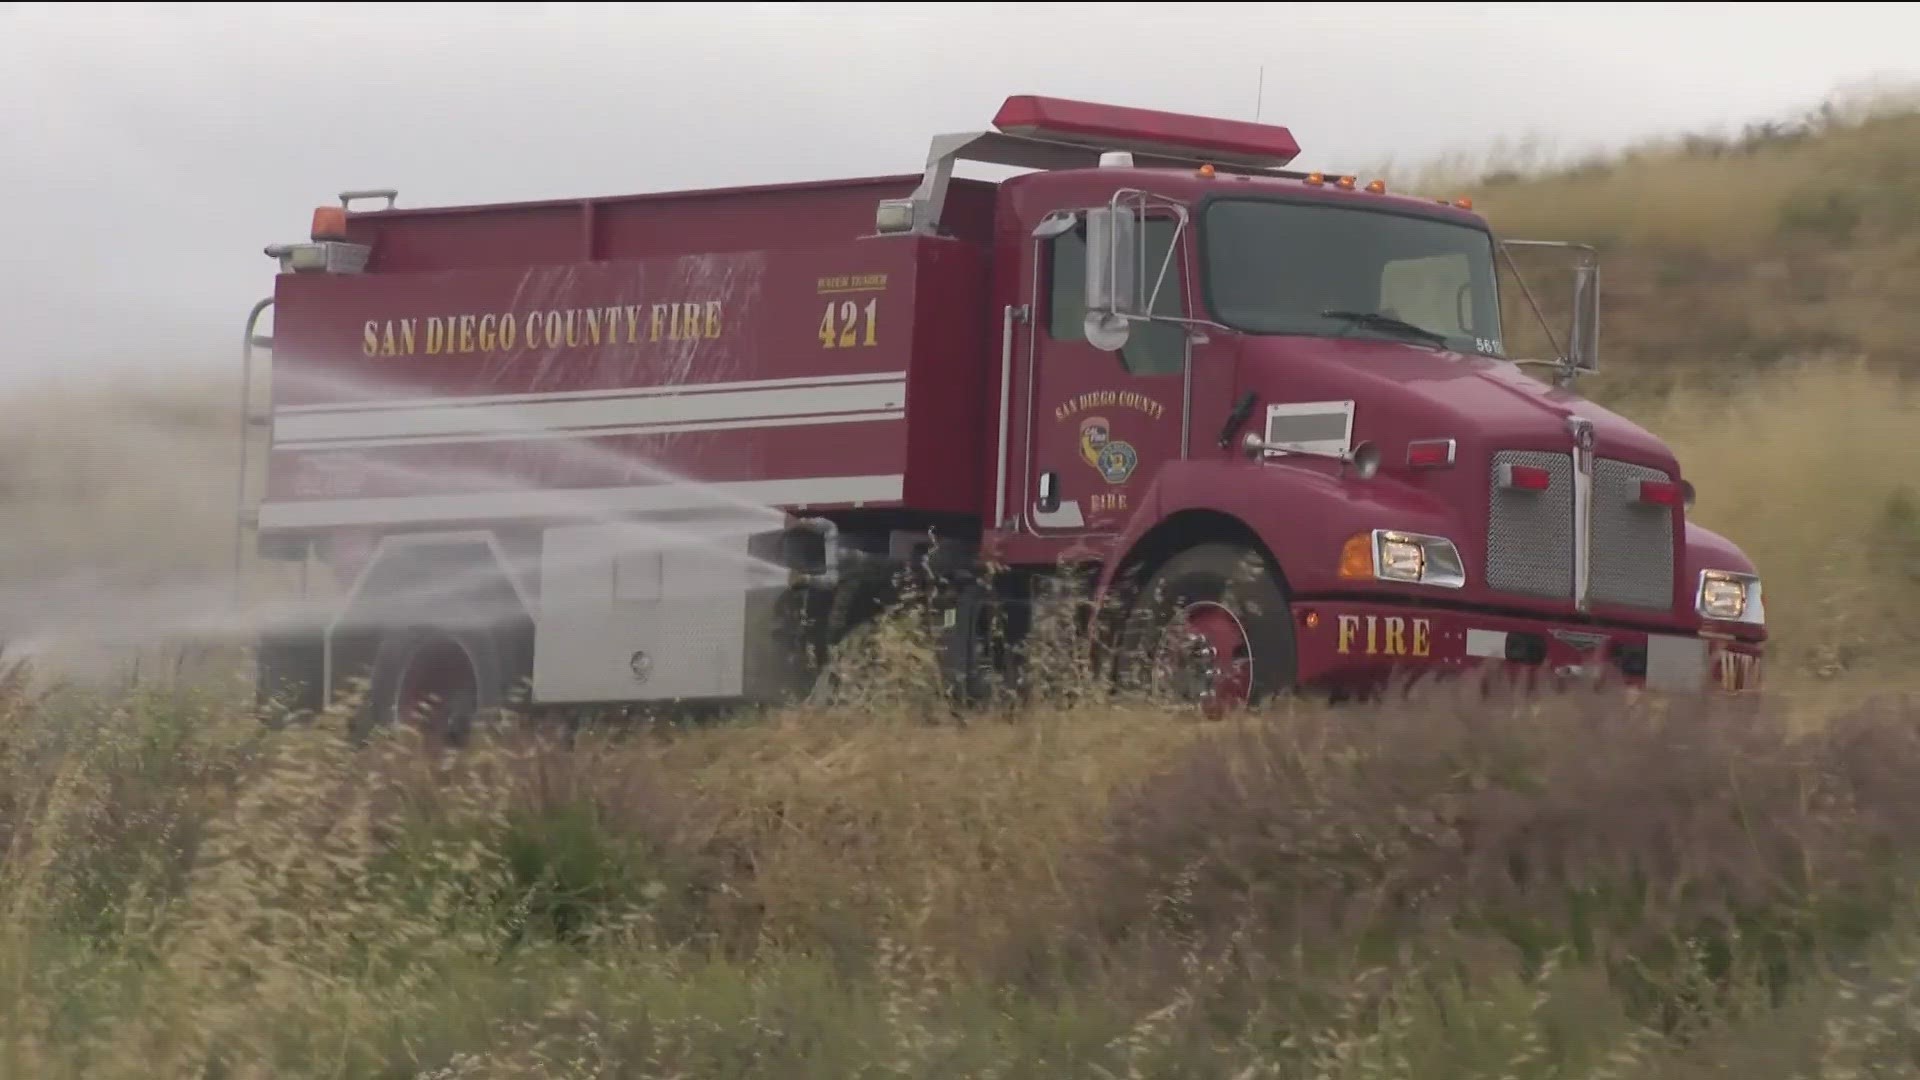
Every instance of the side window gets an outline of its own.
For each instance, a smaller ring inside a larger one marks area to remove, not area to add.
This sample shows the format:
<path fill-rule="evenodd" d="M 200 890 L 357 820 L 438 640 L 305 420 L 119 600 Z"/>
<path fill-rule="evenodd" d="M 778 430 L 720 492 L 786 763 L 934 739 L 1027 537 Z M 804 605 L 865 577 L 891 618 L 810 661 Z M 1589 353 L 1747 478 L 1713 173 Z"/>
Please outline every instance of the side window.
<path fill-rule="evenodd" d="M 1049 245 L 1050 284 L 1049 309 L 1049 336 L 1058 341 L 1084 341 L 1086 246 L 1084 229 L 1076 229 L 1054 238 Z M 1175 375 L 1183 369 L 1186 349 L 1186 328 L 1180 323 L 1136 321 L 1128 342 L 1119 353 L 1122 365 L 1131 375 Z M 1185 282 L 1181 257 L 1178 252 L 1167 269 L 1152 311 L 1160 316 L 1185 317 Z M 1146 226 L 1148 290 L 1159 277 L 1161 267 L 1174 238 L 1176 224 L 1171 218 L 1149 218 Z"/>

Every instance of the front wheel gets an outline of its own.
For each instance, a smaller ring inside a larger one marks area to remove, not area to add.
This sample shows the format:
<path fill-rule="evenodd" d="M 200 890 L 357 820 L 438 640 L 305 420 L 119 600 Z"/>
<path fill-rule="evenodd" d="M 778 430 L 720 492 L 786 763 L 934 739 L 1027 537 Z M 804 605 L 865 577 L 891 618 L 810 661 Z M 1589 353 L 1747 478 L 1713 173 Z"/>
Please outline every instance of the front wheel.
<path fill-rule="evenodd" d="M 1288 601 L 1276 575 L 1257 551 L 1234 543 L 1207 543 L 1180 552 L 1157 569 L 1146 582 L 1130 610 L 1120 648 L 1121 673 L 1125 681 L 1157 695 L 1195 706 L 1212 719 L 1261 703 L 1293 688 L 1298 663 Z"/>

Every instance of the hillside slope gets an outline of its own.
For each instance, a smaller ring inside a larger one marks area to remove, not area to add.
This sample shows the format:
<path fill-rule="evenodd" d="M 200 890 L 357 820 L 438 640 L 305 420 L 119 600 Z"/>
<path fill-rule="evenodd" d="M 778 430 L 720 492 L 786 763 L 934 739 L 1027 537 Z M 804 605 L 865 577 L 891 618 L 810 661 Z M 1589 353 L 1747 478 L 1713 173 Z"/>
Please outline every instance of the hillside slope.
<path fill-rule="evenodd" d="M 1858 102 L 1833 101 L 1789 121 L 1753 123 L 1737 136 L 1698 135 L 1639 146 L 1615 157 L 1549 168 L 1488 167 L 1464 188 L 1503 236 L 1588 242 L 1602 253 L 1602 376 L 1590 390 L 1636 399 L 1681 382 L 1722 385 L 1759 367 L 1820 356 L 1850 356 L 1920 374 L 1920 96 L 1886 95 Z M 1534 291 L 1565 291 L 1559 265 L 1522 263 Z M 1409 185 L 1449 184 L 1434 195 L 1455 193 L 1444 173 L 1430 167 Z M 1533 322 L 1532 314 L 1518 304 L 1509 310 L 1509 323 Z"/>

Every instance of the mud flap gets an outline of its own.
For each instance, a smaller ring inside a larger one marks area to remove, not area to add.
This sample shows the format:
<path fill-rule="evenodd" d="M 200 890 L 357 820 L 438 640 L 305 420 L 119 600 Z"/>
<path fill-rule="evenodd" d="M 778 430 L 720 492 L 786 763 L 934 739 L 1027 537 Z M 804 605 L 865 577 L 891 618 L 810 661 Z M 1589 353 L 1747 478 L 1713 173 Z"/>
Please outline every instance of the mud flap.
<path fill-rule="evenodd" d="M 983 638 L 992 616 L 1002 606 L 976 587 L 961 587 L 942 597 L 936 615 L 937 638 L 942 678 L 953 703 L 962 707 L 976 704 L 985 696 L 987 671 L 991 666 Z"/>

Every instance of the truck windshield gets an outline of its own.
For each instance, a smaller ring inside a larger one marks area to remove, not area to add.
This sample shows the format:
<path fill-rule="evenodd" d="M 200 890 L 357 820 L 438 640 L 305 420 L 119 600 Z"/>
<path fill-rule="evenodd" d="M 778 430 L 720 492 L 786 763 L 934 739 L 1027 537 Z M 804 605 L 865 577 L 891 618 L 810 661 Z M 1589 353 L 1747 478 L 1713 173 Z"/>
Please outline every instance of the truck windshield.
<path fill-rule="evenodd" d="M 1248 333 L 1336 336 L 1379 336 L 1498 356 L 1501 350 L 1492 239 L 1485 231 L 1449 222 L 1371 210 L 1259 200 L 1225 199 L 1209 204 L 1204 217 L 1206 276 L 1215 319 Z"/>

